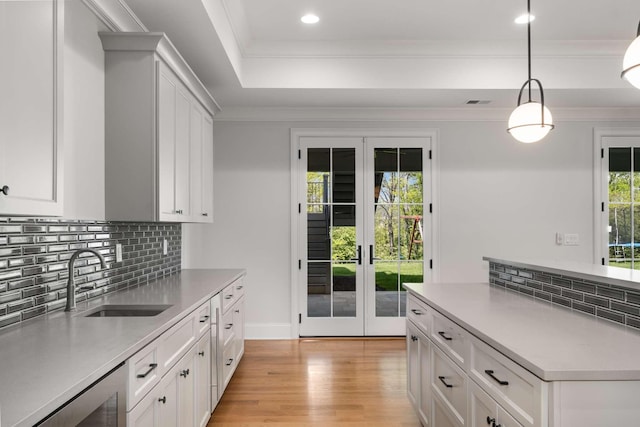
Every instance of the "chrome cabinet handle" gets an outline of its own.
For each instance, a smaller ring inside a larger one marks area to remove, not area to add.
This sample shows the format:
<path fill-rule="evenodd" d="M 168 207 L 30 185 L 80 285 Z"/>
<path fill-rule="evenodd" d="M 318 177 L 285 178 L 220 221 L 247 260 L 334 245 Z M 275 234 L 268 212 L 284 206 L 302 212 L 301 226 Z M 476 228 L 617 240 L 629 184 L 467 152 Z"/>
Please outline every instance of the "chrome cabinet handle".
<path fill-rule="evenodd" d="M 202 323 L 208 322 L 207 321 L 209 318 L 209 316 L 207 315 L 205 316 L 202 318 L 201 318 L 199 322 Z"/>
<path fill-rule="evenodd" d="M 445 331 L 439 331 L 438 333 L 441 337 L 447 341 L 450 341 L 454 339 L 451 337 L 449 337 L 445 335 Z"/>
<path fill-rule="evenodd" d="M 158 401 L 164 404 L 166 404 L 166 396 L 162 396 L 164 397 L 158 399 Z"/>
<path fill-rule="evenodd" d="M 0 193 L 3 193 L 5 195 L 9 195 L 10 187 L 6 185 L 5 185 L 0 188 Z"/>
<path fill-rule="evenodd" d="M 185 369 L 187 370 L 183 370 L 180 374 L 180 376 L 185 377 L 185 378 L 189 375 L 190 371 L 189 369 Z"/>
<path fill-rule="evenodd" d="M 499 379 L 494 375 L 494 371 L 492 370 L 485 370 L 484 372 L 492 379 L 500 385 L 502 386 L 506 386 L 510 384 L 509 383 L 508 381 L 504 381 Z"/>
<path fill-rule="evenodd" d="M 453 385 L 447 383 L 445 380 L 446 377 L 444 376 L 439 376 L 438 379 L 444 384 L 446 388 L 453 388 Z"/>
<path fill-rule="evenodd" d="M 137 378 L 146 378 L 153 370 L 157 368 L 157 363 L 151 363 L 153 364 L 149 364 L 149 369 L 143 374 L 139 374 L 138 373 Z"/>

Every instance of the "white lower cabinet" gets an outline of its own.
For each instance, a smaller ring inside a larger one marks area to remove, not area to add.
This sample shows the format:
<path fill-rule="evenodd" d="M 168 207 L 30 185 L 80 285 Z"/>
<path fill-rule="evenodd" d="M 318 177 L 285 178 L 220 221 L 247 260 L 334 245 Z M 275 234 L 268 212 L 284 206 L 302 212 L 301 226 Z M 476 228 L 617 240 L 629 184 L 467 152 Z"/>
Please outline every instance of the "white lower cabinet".
<path fill-rule="evenodd" d="M 210 334 L 206 334 L 198 341 L 195 360 L 195 387 L 196 391 L 195 406 L 195 425 L 198 427 L 203 427 L 207 425 L 211 414 L 211 400 L 210 396 L 211 388 L 211 345 L 210 343 L 211 339 Z"/>
<path fill-rule="evenodd" d="M 470 427 L 523 427 L 512 417 L 494 400 L 478 386 L 472 381 L 470 381 L 468 403 L 469 401 L 469 423 Z"/>

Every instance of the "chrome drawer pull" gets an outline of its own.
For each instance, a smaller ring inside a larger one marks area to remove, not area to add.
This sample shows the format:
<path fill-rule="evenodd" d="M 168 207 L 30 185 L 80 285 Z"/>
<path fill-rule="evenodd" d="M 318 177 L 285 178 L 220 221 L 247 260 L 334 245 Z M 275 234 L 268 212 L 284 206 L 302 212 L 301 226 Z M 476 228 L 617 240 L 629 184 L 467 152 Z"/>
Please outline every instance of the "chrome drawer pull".
<path fill-rule="evenodd" d="M 209 318 L 209 316 L 208 315 L 204 316 L 202 319 L 201 318 L 199 322 L 201 323 L 205 323 Z"/>
<path fill-rule="evenodd" d="M 439 331 L 438 334 L 444 339 L 448 341 L 450 341 L 454 339 L 451 337 L 446 336 L 444 331 Z"/>
<path fill-rule="evenodd" d="M 424 314 L 420 311 L 416 309 L 411 309 L 411 313 L 412 312 L 416 315 L 421 315 Z"/>
<path fill-rule="evenodd" d="M 453 385 L 447 383 L 445 380 L 446 377 L 444 376 L 438 376 L 439 380 L 445 385 L 445 387 L 449 388 L 453 388 Z"/>
<path fill-rule="evenodd" d="M 503 381 L 494 376 L 494 371 L 492 370 L 485 370 L 484 372 L 492 379 L 500 385 L 502 386 L 506 386 L 510 384 L 509 383 L 508 381 Z"/>
<path fill-rule="evenodd" d="M 151 363 L 153 364 L 149 364 L 149 370 L 143 374 L 139 374 L 138 373 L 137 378 L 146 378 L 153 370 L 157 368 L 157 363 Z"/>

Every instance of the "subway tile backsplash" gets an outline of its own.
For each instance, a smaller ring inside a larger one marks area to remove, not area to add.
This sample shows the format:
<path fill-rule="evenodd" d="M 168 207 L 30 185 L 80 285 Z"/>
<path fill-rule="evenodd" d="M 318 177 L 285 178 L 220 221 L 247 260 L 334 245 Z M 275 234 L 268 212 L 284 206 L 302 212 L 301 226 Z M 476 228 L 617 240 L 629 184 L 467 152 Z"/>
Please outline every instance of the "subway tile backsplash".
<path fill-rule="evenodd" d="M 612 285 L 583 280 L 578 278 L 565 275 L 557 275 L 544 272 L 516 267 L 506 264 L 490 262 L 489 280 L 491 284 L 506 288 L 588 314 L 603 318 L 625 325 L 640 329 L 640 293 Z"/>
<path fill-rule="evenodd" d="M 68 276 L 68 261 L 76 250 L 90 248 L 100 252 L 106 260 L 107 269 L 101 269 L 97 257 L 83 255 L 75 262 L 77 302 L 93 298 L 124 288 L 144 285 L 153 280 L 179 272 L 181 267 L 181 224 L 167 223 L 134 223 L 31 218 L 0 218 L 0 328 L 26 320 L 64 307 L 66 302 L 66 287 Z M 115 262 L 116 243 L 122 244 L 123 262 Z M 164 238 L 168 241 L 168 253 L 164 256 L 162 251 Z"/>

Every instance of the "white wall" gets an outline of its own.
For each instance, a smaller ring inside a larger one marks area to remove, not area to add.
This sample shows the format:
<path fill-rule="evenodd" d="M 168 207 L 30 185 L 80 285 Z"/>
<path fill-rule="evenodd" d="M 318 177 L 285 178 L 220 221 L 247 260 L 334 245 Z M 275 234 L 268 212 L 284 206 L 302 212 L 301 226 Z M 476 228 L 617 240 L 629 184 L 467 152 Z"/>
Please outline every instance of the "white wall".
<path fill-rule="evenodd" d="M 435 264 L 442 282 L 487 281 L 488 267 L 482 260 L 483 255 L 511 258 L 550 258 L 593 262 L 593 126 L 635 126 L 629 123 L 561 122 L 545 141 L 530 145 L 516 143 L 505 130 L 505 122 L 472 122 L 372 123 L 215 122 L 215 216 L 213 225 L 183 225 L 183 264 L 184 268 L 227 267 L 244 267 L 248 270 L 246 311 L 247 337 L 288 337 L 291 317 L 290 250 L 290 128 L 318 127 L 411 128 L 439 129 L 440 135 L 438 150 L 439 176 L 438 226 L 440 245 L 436 253 Z M 580 234 L 580 246 L 555 246 L 555 232 Z"/>
<path fill-rule="evenodd" d="M 105 219 L 104 196 L 104 165 L 105 161 L 104 148 L 105 135 L 104 118 L 104 53 L 97 33 L 106 29 L 81 1 L 66 1 L 65 6 L 64 95 L 64 217 L 75 219 Z"/>

